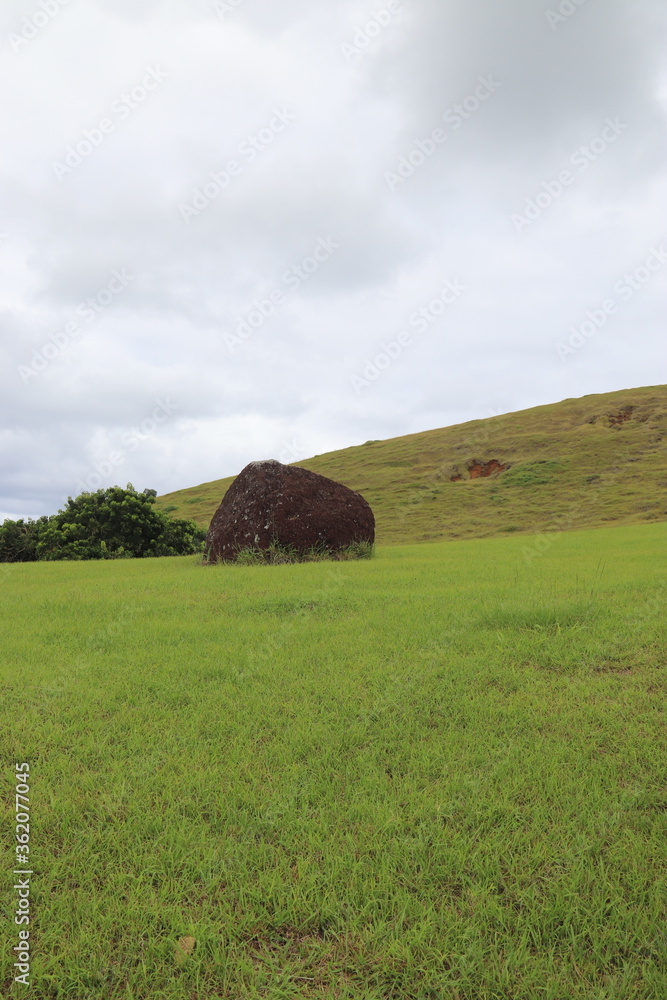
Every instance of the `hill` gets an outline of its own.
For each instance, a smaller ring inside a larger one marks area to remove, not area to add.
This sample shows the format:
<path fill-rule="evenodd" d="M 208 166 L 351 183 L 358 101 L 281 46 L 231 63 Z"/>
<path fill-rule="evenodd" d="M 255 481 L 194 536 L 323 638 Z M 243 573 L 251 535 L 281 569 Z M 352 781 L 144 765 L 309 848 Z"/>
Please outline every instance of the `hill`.
<path fill-rule="evenodd" d="M 293 463 L 336 480 L 363 494 L 375 511 L 378 543 L 405 543 L 460 538 L 481 538 L 517 532 L 540 532 L 598 527 L 612 523 L 638 523 L 667 519 L 667 386 L 652 386 L 594 395 L 382 441 L 375 441 Z M 206 528 L 234 476 L 158 497 L 157 506 L 179 518 L 191 518 Z"/>

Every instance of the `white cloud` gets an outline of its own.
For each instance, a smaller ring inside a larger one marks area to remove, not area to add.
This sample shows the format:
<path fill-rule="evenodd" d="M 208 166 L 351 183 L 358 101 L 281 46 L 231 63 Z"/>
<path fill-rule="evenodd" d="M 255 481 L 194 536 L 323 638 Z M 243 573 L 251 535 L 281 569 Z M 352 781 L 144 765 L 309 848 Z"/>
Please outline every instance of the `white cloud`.
<path fill-rule="evenodd" d="M 2 12 L 0 82 L 12 96 L 0 113 L 5 153 L 0 170 L 0 385 L 2 509 L 33 515 L 52 512 L 99 466 L 113 465 L 108 480 L 167 491 L 236 473 L 249 460 L 279 455 L 294 440 L 305 455 L 591 392 L 665 381 L 655 365 L 663 350 L 666 280 L 662 272 L 565 365 L 553 346 L 601 302 L 620 275 L 640 264 L 659 241 L 666 208 L 664 10 L 657 0 L 637 0 L 629 14 L 625 0 L 584 3 L 554 31 L 547 20 L 550 1 L 413 0 L 351 61 L 341 50 L 387 3 L 244 0 L 218 9 L 213 1 L 71 0 L 16 52 L 8 38 L 34 9 L 20 0 L 7 0 Z M 470 290 L 360 395 L 349 380 L 448 280 L 459 277 Z M 511 218 L 567 167 L 572 155 L 617 116 L 629 127 L 519 234 Z M 80 304 L 105 288 L 114 269 L 131 272 L 134 280 L 33 379 L 22 380 L 19 369 L 70 323 Z M 262 298 L 277 288 L 287 293 L 280 307 L 233 353 L 224 341 Z M 175 414 L 114 465 L 108 458 L 166 396 L 179 406 Z M 188 225 L 179 207 L 234 158 L 242 168 Z M 52 165 L 106 118 L 114 125 L 75 169 L 57 180 Z M 286 288 L 285 276 L 311 255 L 319 238 L 341 244 L 299 287 Z M 113 107 L 142 82 L 149 67 L 159 67 L 165 79 L 125 114 Z M 419 147 L 428 152 L 406 181 L 390 189 L 385 174 Z M 294 119 L 267 141 L 278 108 Z M 474 103 L 481 79 L 497 81 L 486 98 Z M 446 136 L 432 152 L 424 143 L 436 128 Z M 242 152 L 251 137 L 260 136 L 256 156 Z"/>

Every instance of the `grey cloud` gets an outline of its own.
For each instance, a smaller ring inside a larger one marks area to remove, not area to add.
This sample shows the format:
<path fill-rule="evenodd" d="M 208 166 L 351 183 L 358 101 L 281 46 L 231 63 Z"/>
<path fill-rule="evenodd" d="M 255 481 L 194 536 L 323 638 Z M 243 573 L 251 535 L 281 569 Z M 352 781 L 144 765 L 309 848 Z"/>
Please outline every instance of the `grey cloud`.
<path fill-rule="evenodd" d="M 633 296 L 606 327 L 570 358 L 559 358 L 555 346 L 660 239 L 667 200 L 662 168 L 665 137 L 664 11 L 657 1 L 588 0 L 553 31 L 544 14 L 559 3 L 415 0 L 351 61 L 341 49 L 383 4 L 242 0 L 223 16 L 208 2 L 72 2 L 17 53 L 7 44 L 0 58 L 0 79 L 14 95 L 1 114 L 7 152 L 0 174 L 0 264 L 0 414 L 1 512 L 50 513 L 89 476 L 167 491 L 232 474 L 253 458 L 278 454 L 297 439 L 305 455 L 576 395 L 658 381 L 656 359 L 661 357 L 667 268 Z M 150 64 L 164 66 L 169 77 L 59 182 L 52 163 L 83 138 Z M 125 268 L 135 277 L 54 359 L 26 383 L 17 372 L 75 316 L 81 303 L 105 289 L 114 270 Z M 445 280 L 459 276 L 470 288 L 458 304 L 420 335 L 409 318 L 433 299 Z M 414 342 L 358 394 L 350 380 L 406 327 Z M 629 128 L 583 169 L 570 162 L 573 152 L 618 115 Z M 240 172 L 187 224 L 180 209 L 234 158 Z M 502 83 L 457 129 L 442 114 L 477 89 L 482 76 Z M 276 108 L 287 108 L 296 118 L 253 158 L 240 153 L 242 142 L 267 127 Z M 393 186 L 386 176 L 440 125 L 448 137 Z M 134 448 L 124 442 L 166 396 L 180 408 Z M 331 237 L 341 246 L 297 282 L 284 279 L 310 257 L 318 240 Z M 2 14 L 8 32 L 33 9 L 11 0 Z M 231 351 L 228 341 L 252 315 L 257 327 Z M 518 231 L 514 218 L 539 196 L 534 218 Z M 574 179 L 559 194 L 555 177 L 569 165 Z M 263 304 L 273 291 L 284 296 L 273 311 Z M 104 477 L 111 453 L 123 456 Z"/>

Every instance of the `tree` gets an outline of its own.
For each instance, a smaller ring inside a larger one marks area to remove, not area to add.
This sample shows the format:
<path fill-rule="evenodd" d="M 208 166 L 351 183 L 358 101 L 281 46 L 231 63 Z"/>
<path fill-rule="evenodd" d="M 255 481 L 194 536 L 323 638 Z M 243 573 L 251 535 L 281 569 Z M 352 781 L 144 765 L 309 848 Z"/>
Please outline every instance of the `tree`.
<path fill-rule="evenodd" d="M 129 483 L 125 489 L 116 486 L 94 492 L 84 492 L 74 499 L 69 496 L 66 507 L 53 516 L 40 518 L 38 522 L 5 522 L 0 528 L 0 561 L 109 559 L 190 554 L 201 551 L 206 532 L 194 522 L 174 519 L 155 509 L 156 490 L 145 490 L 140 494 Z"/>
<path fill-rule="evenodd" d="M 40 534 L 49 521 L 49 517 L 43 516 L 36 520 L 29 519 L 25 521 L 21 519 L 17 521 L 5 520 L 0 527 L 0 562 L 25 562 L 37 560 L 36 552 Z"/>

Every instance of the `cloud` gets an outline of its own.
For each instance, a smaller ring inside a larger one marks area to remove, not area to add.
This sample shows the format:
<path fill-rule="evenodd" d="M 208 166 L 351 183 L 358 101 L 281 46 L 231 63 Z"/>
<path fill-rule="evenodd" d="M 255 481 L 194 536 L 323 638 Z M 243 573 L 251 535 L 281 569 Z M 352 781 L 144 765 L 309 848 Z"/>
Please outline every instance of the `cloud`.
<path fill-rule="evenodd" d="M 89 477 L 167 491 L 236 473 L 249 460 L 278 455 L 297 439 L 301 456 L 581 394 L 661 381 L 654 368 L 664 338 L 665 276 L 661 272 L 573 358 L 560 358 L 555 347 L 663 237 L 666 80 L 664 49 L 665 12 L 656 0 L 586 0 L 554 24 L 562 0 L 436 2 L 386 3 L 243 0 L 234 3 L 70 1 L 33 33 L 30 18 L 41 6 L 10 0 L 4 7 L 0 80 L 15 97 L 1 110 L 6 152 L 0 170 L 0 324 L 1 510 L 34 514 L 52 512 Z M 360 394 L 351 378 L 406 327 L 414 342 Z M 419 333 L 409 322 L 452 279 L 468 286 L 460 302 Z M 143 439 L 131 436 L 166 398 L 178 408 Z M 133 276 L 109 299 L 114 272 Z M 24 370 L 46 354 L 47 363 L 27 379 Z M 336 246 L 324 260 L 313 257 L 323 242 Z M 623 124 L 612 142 L 609 137 L 608 119 Z"/>

